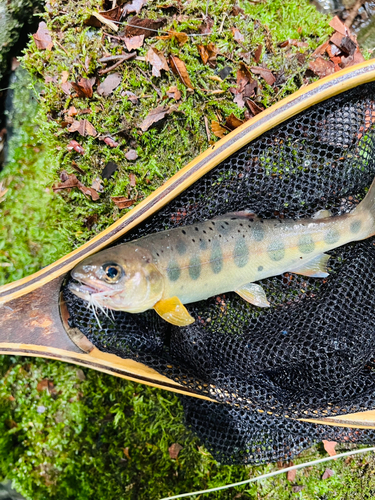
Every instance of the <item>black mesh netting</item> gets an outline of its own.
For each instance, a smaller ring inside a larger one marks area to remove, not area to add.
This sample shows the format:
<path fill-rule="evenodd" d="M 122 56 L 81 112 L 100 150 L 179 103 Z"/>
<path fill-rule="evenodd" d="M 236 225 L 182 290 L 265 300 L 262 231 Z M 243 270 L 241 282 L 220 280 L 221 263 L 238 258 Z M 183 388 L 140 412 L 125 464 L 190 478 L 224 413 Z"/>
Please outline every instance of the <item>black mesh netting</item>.
<path fill-rule="evenodd" d="M 330 275 L 327 279 L 308 278 L 290 273 L 261 281 L 272 308 L 258 309 L 232 292 L 187 306 L 196 323 L 184 328 L 174 327 L 162 320 L 152 311 L 136 315 L 114 311 L 114 321 L 99 313 L 101 328 L 87 305 L 64 289 L 72 325 L 78 328 L 101 350 L 140 361 L 185 386 L 224 404 L 213 403 L 190 397 L 182 397 L 187 422 L 219 461 L 229 463 L 258 463 L 290 457 L 322 439 L 366 443 L 375 441 L 375 431 L 323 426 L 293 420 L 299 417 L 332 416 L 375 408 L 375 311 L 374 307 L 375 257 L 374 239 L 341 247 L 331 252 Z M 328 208 L 335 214 L 342 214 L 352 209 L 364 195 L 375 174 L 375 84 L 367 84 L 317 105 L 269 131 L 228 158 L 161 210 L 126 236 L 127 241 L 150 233 L 207 219 L 230 212 L 249 209 L 264 218 L 297 218 L 311 216 L 319 209 Z"/>

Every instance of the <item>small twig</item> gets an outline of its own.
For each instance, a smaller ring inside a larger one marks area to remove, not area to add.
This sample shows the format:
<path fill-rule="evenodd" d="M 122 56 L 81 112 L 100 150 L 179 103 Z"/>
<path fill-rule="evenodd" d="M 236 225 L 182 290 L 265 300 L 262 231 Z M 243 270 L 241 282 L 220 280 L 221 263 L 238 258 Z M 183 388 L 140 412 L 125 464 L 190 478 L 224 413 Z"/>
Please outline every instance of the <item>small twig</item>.
<path fill-rule="evenodd" d="M 210 129 L 209 128 L 209 124 L 208 120 L 206 116 L 204 116 L 205 127 L 208 141 L 209 143 L 211 139 Z"/>
<path fill-rule="evenodd" d="M 208 16 L 208 12 L 210 0 L 207 0 L 206 7 L 205 17 L 207 18 Z"/>
<path fill-rule="evenodd" d="M 136 52 L 133 52 L 128 54 L 122 55 L 102 57 L 103 58 L 99 59 L 99 62 L 106 63 L 106 62 L 122 60 L 127 60 L 132 58 L 136 56 Z"/>
<path fill-rule="evenodd" d="M 63 46 L 56 40 L 55 39 L 55 43 L 64 51 L 67 56 L 69 56 L 69 54 Z"/>
<path fill-rule="evenodd" d="M 121 41 L 124 41 L 124 39 L 125 38 L 121 37 L 107 33 L 108 32 L 104 32 L 102 33 L 106 36 L 108 36 Z"/>
<path fill-rule="evenodd" d="M 226 11 L 223 16 L 223 18 L 219 29 L 218 34 L 221 34 L 223 30 L 224 23 L 227 16 L 227 15 Z"/>
<path fill-rule="evenodd" d="M 366 0 L 357 0 L 357 1 L 353 7 L 351 9 L 349 15 L 346 19 L 344 23 L 347 28 L 350 28 L 354 20 L 357 15 L 360 8 Z"/>
<path fill-rule="evenodd" d="M 157 93 L 160 98 L 162 98 L 162 94 L 160 90 L 156 87 L 148 77 L 144 71 L 138 66 L 137 67 L 137 68 L 154 89 Z"/>
<path fill-rule="evenodd" d="M 119 60 L 113 65 L 105 69 L 99 71 L 98 73 L 101 75 L 105 74 L 110 72 L 119 66 L 125 61 L 130 59 L 128 56 L 127 58 L 123 58 Z M 134 52 L 133 54 L 135 54 Z"/>

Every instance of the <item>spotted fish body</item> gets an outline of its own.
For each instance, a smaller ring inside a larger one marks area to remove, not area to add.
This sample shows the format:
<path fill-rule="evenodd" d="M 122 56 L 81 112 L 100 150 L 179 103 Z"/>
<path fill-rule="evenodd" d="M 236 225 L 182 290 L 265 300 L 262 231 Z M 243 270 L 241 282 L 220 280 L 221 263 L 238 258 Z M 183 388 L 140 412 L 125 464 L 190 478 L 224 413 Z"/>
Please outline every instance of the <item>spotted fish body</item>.
<path fill-rule="evenodd" d="M 329 257 L 325 252 L 352 241 L 365 239 L 375 233 L 375 184 L 373 183 L 364 201 L 352 213 L 332 218 L 325 213 L 319 213 L 316 218 L 295 220 L 263 220 L 250 213 L 244 212 L 225 215 L 205 222 L 152 234 L 135 241 L 123 244 L 90 257 L 73 271 L 73 277 L 92 286 L 103 294 L 103 289 L 99 287 L 97 271 L 112 262 L 117 263 L 124 271 L 124 285 L 117 294 L 108 295 L 104 292 L 102 306 L 111 308 L 120 309 L 119 297 L 126 294 L 126 275 L 137 275 L 137 267 L 148 266 L 154 271 L 143 278 L 148 284 L 148 300 L 137 306 L 123 306 L 124 311 L 139 312 L 153 307 L 164 319 L 178 325 L 187 324 L 193 321 L 183 305 L 234 290 L 246 300 L 258 306 L 267 306 L 268 302 L 262 288 L 253 282 L 285 272 L 292 272 L 317 277 L 327 276 L 326 265 Z M 135 284 L 131 292 L 136 303 L 137 288 Z M 73 286 L 73 290 L 78 296 L 81 291 Z M 119 288 L 117 281 L 113 286 Z"/>

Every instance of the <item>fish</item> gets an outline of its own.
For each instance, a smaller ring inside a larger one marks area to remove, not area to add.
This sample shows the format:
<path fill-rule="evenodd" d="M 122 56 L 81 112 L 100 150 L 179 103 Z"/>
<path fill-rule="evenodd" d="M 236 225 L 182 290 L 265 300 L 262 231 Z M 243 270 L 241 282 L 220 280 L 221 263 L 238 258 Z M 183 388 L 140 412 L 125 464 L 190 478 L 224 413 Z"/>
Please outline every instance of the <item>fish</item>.
<path fill-rule="evenodd" d="M 72 270 L 71 275 L 74 281 L 68 287 L 77 296 L 100 308 L 137 313 L 152 309 L 167 322 L 177 326 L 187 326 L 195 321 L 184 305 L 217 295 L 234 291 L 246 301 L 258 307 L 270 307 L 263 287 L 255 282 L 265 278 L 288 272 L 319 278 L 328 277 L 327 264 L 330 257 L 326 252 L 350 242 L 365 239 L 375 234 L 375 178 L 364 199 L 352 212 L 335 217 L 325 210 L 320 210 L 313 218 L 299 219 L 262 219 L 247 211 L 226 214 L 207 221 L 155 233 L 101 251 L 85 259 Z"/>

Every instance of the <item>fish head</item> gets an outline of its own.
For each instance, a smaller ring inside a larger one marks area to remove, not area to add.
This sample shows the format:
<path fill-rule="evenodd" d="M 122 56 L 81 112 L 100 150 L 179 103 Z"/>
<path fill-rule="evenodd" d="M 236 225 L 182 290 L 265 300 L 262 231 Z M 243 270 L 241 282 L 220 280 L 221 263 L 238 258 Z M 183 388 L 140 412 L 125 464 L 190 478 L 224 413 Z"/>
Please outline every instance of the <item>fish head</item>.
<path fill-rule="evenodd" d="M 132 243 L 125 243 L 115 247 L 104 250 L 87 258 L 77 265 L 71 272 L 72 278 L 77 282 L 69 284 L 69 289 L 76 295 L 94 305 L 116 310 L 121 310 L 134 313 L 142 312 L 153 307 L 161 298 L 163 294 L 164 284 L 163 277 L 157 268 L 149 251 Z"/>

